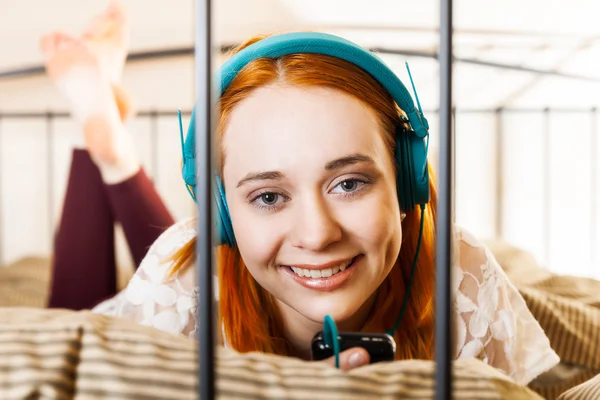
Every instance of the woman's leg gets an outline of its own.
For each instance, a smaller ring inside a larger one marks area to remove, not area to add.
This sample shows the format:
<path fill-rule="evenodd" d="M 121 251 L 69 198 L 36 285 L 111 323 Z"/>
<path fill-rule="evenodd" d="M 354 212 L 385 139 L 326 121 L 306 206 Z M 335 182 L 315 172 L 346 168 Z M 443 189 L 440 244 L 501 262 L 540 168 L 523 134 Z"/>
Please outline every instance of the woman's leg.
<path fill-rule="evenodd" d="M 122 225 L 136 268 L 140 264 L 149 247 L 164 230 L 174 223 L 173 219 L 141 166 L 128 134 L 123 127 L 112 123 L 104 117 L 96 121 L 99 130 L 89 129 L 86 133 L 86 141 L 94 160 L 100 169 L 115 220 Z M 84 36 L 98 56 L 112 83 L 117 99 L 133 108 L 127 93 L 118 85 L 121 75 L 121 66 L 125 59 L 128 40 L 127 18 L 123 6 L 117 2 L 113 2 L 104 14 L 97 18 Z"/>
<path fill-rule="evenodd" d="M 90 118 L 99 115 L 108 115 L 117 119 L 126 119 L 131 110 L 128 99 L 116 88 L 114 80 L 120 79 L 126 53 L 126 18 L 123 8 L 114 2 L 105 12 L 96 17 L 82 38 L 78 38 L 59 33 L 49 34 L 42 38 L 41 49 L 45 56 L 47 73 L 71 107 L 71 112 L 76 122 L 83 127 L 84 134 L 74 150 L 61 217 L 55 237 L 49 307 L 56 308 L 84 309 L 90 308 L 102 300 L 116 293 L 116 275 L 114 233 L 114 219 L 100 170 L 87 149 L 90 144 L 87 138 Z"/>
<path fill-rule="evenodd" d="M 175 222 L 145 172 L 142 168 L 132 177 L 115 184 L 105 185 L 99 170 L 86 150 L 74 149 L 68 184 L 60 222 L 54 244 L 53 274 L 49 308 L 87 309 L 116 294 L 116 270 L 114 236 L 114 221 L 121 222 L 136 268 L 140 264 L 148 249 L 161 233 Z"/>
<path fill-rule="evenodd" d="M 134 176 L 118 183 L 106 185 L 106 191 L 115 220 L 121 224 L 136 267 L 140 264 L 153 242 L 170 226 L 175 222 L 156 190 L 154 185 L 145 173 L 144 169 L 140 169 Z"/>
<path fill-rule="evenodd" d="M 90 308 L 116 293 L 116 273 L 114 235 L 114 222 L 118 222 L 122 225 L 136 268 L 140 264 L 148 249 L 161 233 L 175 222 L 143 168 L 139 167 L 132 177 L 130 168 L 125 168 L 119 177 L 119 167 L 112 168 L 108 184 L 87 150 L 75 149 L 59 228 L 55 240 L 52 289 L 49 306 L 76 309 Z M 104 132 L 91 132 L 95 135 L 110 134 L 110 127 L 106 125 Z M 120 110 L 127 110 L 126 103 Z"/>
<path fill-rule="evenodd" d="M 62 212 L 54 242 L 52 269 L 52 281 L 48 308 L 89 309 L 101 301 L 116 294 L 116 269 L 114 231 L 115 216 L 111 206 L 107 190 L 99 169 L 92 159 L 88 150 L 81 148 L 74 148 L 72 155 L 72 159 Z M 120 89 L 115 88 L 114 93 L 121 120 L 126 119 L 131 112 L 131 105 L 128 99 Z M 123 197 L 120 201 L 127 202 Z"/>
<path fill-rule="evenodd" d="M 93 159 L 100 169 L 115 220 L 122 225 L 136 268 L 140 264 L 148 249 L 161 233 L 174 223 L 173 219 L 141 165 L 135 148 L 128 133 L 120 123 L 116 123 L 105 115 L 100 115 L 91 119 L 86 134 L 86 142 Z M 108 9 L 104 17 L 99 18 L 85 36 L 100 60 L 106 60 L 103 64 L 109 77 L 120 77 L 117 66 L 123 61 L 127 42 L 126 18 L 122 6 L 114 2 Z M 112 78 L 116 98 L 133 109 L 127 93 L 118 85 L 118 79 Z"/>
<path fill-rule="evenodd" d="M 118 83 L 124 60 L 126 41 L 125 17 L 123 8 L 114 2 L 106 12 L 97 17 L 82 39 L 57 34 L 44 38 L 43 47 L 48 59 L 47 66 L 48 72 L 72 106 L 74 116 L 83 126 L 86 151 L 75 149 L 62 218 L 55 242 L 54 273 L 50 307 L 89 308 L 116 292 L 116 271 L 114 249 L 114 221 L 122 224 L 133 257 L 137 267 L 154 240 L 174 221 L 141 166 L 131 138 L 122 123 L 130 114 L 132 107 L 130 100 Z"/>
<path fill-rule="evenodd" d="M 116 270 L 114 244 L 114 221 L 109 201 L 99 171 L 86 150 L 74 148 L 69 177 L 61 218 L 54 242 L 54 254 L 52 264 L 52 277 L 50 297 L 48 307 L 53 308 L 65 308 L 77 310 L 90 308 L 100 301 L 116 294 Z"/>

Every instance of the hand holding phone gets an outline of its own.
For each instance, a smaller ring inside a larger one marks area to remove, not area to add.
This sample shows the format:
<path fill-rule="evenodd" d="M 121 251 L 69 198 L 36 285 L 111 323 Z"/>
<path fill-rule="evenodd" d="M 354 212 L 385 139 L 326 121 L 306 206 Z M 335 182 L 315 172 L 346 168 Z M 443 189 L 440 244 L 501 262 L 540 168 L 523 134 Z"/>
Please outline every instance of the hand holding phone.
<path fill-rule="evenodd" d="M 340 346 L 340 353 L 348 349 L 356 347 L 363 347 L 369 354 L 371 363 L 390 361 L 395 361 L 396 345 L 393 337 L 387 334 L 350 332 L 338 332 L 338 339 Z M 334 356 L 333 348 L 325 343 L 323 332 L 322 330 L 313 337 L 311 345 L 312 359 L 316 361 L 320 361 L 328 358 Z"/>

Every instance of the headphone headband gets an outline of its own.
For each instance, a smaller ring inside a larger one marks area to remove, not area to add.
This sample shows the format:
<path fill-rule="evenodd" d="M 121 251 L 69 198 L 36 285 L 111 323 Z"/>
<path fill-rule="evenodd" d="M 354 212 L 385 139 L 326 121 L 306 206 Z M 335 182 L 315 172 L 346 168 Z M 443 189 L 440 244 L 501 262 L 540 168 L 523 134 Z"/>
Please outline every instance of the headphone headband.
<path fill-rule="evenodd" d="M 247 64 L 259 58 L 278 58 L 286 55 L 302 53 L 307 54 L 317 54 L 326 55 L 347 61 L 363 69 L 381 84 L 392 96 L 400 108 L 406 112 L 415 135 L 424 139 L 429 128 L 427 121 L 419 114 L 408 91 L 404 85 L 394 73 L 374 54 L 347 40 L 336 36 L 322 33 L 301 32 L 283 34 L 267 38 L 255 43 L 232 56 L 221 68 L 220 85 L 220 93 L 224 92 L 235 77 Z"/>
<path fill-rule="evenodd" d="M 398 195 L 402 209 L 411 210 L 415 205 L 429 203 L 429 180 L 426 166 L 427 148 L 424 142 L 428 134 L 428 122 L 415 107 L 410 94 L 398 77 L 374 54 L 347 40 L 330 34 L 309 32 L 295 32 L 265 38 L 245 48 L 231 57 L 217 72 L 214 83 L 220 97 L 240 71 L 251 62 L 260 58 L 276 58 L 292 54 L 321 54 L 344 60 L 359 67 L 368 73 L 387 90 L 401 109 L 406 113 L 411 130 L 397 133 L 397 144 L 396 157 L 398 164 Z M 183 179 L 195 198 L 196 169 L 195 164 L 195 109 L 190 120 L 186 140 L 183 147 Z M 221 181 L 217 175 L 216 183 L 217 189 L 213 191 L 217 205 L 215 212 L 219 214 L 217 222 L 224 243 L 234 244 L 235 240 Z"/>

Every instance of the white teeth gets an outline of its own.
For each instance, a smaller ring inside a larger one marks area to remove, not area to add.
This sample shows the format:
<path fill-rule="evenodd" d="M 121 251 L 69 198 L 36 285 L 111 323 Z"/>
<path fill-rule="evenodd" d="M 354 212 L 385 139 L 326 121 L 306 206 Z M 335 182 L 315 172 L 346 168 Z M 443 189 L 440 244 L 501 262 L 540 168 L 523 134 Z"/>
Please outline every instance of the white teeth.
<path fill-rule="evenodd" d="M 337 266 L 320 270 L 310 269 L 312 270 L 294 267 L 290 267 L 294 273 L 295 273 L 299 276 L 304 277 L 310 277 L 315 279 L 318 278 L 327 278 L 332 276 L 341 271 L 344 271 L 353 260 L 349 260 L 340 264 Z"/>

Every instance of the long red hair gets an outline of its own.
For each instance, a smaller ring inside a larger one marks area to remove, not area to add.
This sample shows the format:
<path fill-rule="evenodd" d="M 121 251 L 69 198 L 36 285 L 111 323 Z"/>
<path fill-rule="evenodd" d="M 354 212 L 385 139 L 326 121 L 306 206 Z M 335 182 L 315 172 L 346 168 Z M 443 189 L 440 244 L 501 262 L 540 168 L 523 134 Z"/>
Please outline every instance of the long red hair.
<path fill-rule="evenodd" d="M 220 115 L 217 133 L 219 146 L 231 111 L 255 89 L 274 83 L 303 87 L 314 86 L 325 87 L 351 95 L 371 108 L 376 114 L 389 150 L 393 155 L 395 144 L 394 137 L 396 124 L 400 124 L 403 111 L 399 109 L 387 91 L 368 74 L 351 63 L 329 56 L 310 54 L 293 54 L 274 59 L 265 58 L 254 60 L 241 70 L 223 94 L 218 104 Z M 282 355 L 290 355 L 292 350 L 283 336 L 282 322 L 273 297 L 256 282 L 247 269 L 237 248 L 223 245 L 217 249 L 217 259 L 219 283 L 219 321 L 223 328 L 228 345 L 240 352 L 257 351 Z M 431 201 L 425 210 L 423 235 L 420 253 L 407 307 L 403 320 L 395 334 L 397 346 L 397 359 L 429 359 L 433 358 L 434 320 L 434 274 L 436 194 L 433 175 L 430 168 Z M 400 312 L 417 245 L 421 214 L 419 208 L 409 211 L 402 225 L 403 239 L 399 256 L 390 273 L 379 288 L 371 315 L 363 327 L 364 332 L 383 332 L 393 326 Z M 176 252 L 172 273 L 190 266 L 195 253 L 195 239 Z M 262 39 L 256 36 L 238 48 L 236 52 Z M 221 169 L 226 155 L 221 146 Z"/>

